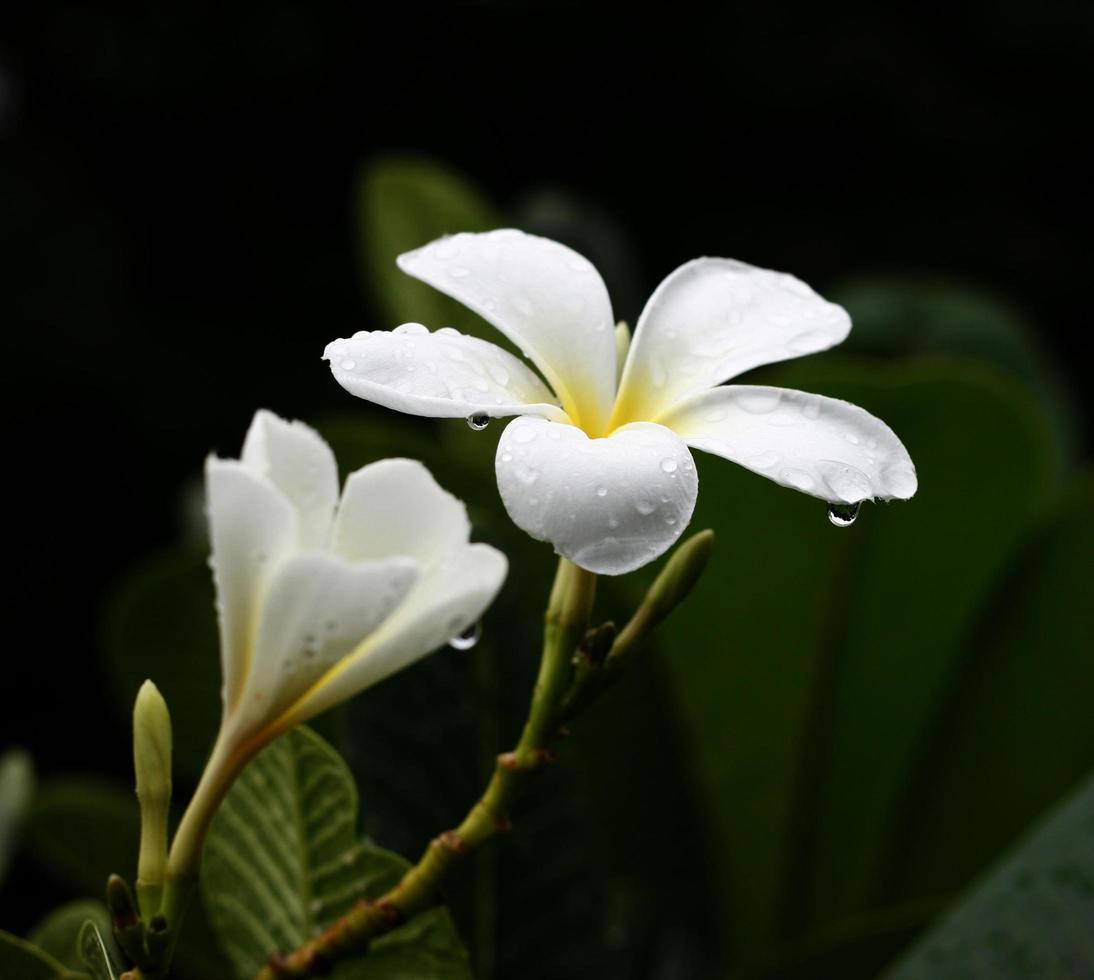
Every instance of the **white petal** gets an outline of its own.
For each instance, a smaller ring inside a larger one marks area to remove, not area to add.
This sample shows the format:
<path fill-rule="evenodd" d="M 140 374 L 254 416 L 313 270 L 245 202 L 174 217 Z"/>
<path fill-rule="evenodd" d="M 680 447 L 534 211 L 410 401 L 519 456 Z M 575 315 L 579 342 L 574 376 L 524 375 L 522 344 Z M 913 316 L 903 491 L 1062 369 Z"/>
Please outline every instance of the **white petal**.
<path fill-rule="evenodd" d="M 323 674 L 362 644 L 402 602 L 419 577 L 419 567 L 413 559 L 401 557 L 353 564 L 326 552 L 312 552 L 292 557 L 281 566 L 273 577 L 262 609 L 255 654 L 237 715 L 230 719 L 235 733 L 252 732 L 278 716 L 309 689 Z"/>
<path fill-rule="evenodd" d="M 560 398 L 563 407 L 575 423 L 593 431 L 601 431 L 608 422 L 615 391 L 615 349 L 614 322 L 605 285 L 593 265 L 573 250 L 549 240 L 510 229 L 478 234 L 462 233 L 438 240 L 398 258 L 399 268 L 458 300 L 500 330 L 534 361 Z"/>
<path fill-rule="evenodd" d="M 685 264 L 664 280 L 651 297 L 639 319 L 621 383 L 614 423 L 658 418 L 661 411 L 687 395 L 713 387 L 754 367 L 823 350 L 843 341 L 851 328 L 848 314 L 840 307 L 824 300 L 804 283 L 789 275 L 755 267 L 730 259 L 702 258 Z"/>
<path fill-rule="evenodd" d="M 887 425 L 858 406 L 839 400 L 792 390 L 761 386 L 725 386 L 700 394 L 679 405 L 662 420 L 692 447 L 730 459 L 780 484 L 832 502 L 856 503 L 868 499 L 907 499 L 917 491 L 915 467 L 901 442 Z"/>
<path fill-rule="evenodd" d="M 337 465 L 331 449 L 316 431 L 299 421 L 287 421 L 266 410 L 258 410 L 245 438 L 241 459 L 244 465 L 268 478 L 283 492 L 299 514 L 300 543 L 302 547 L 322 547 L 327 541 L 338 493 Z"/>
<path fill-rule="evenodd" d="M 613 575 L 631 571 L 658 557 L 677 539 L 690 520 L 697 494 L 697 474 L 688 449 L 674 433 L 654 423 L 635 423 L 616 431 L 606 438 L 592 439 L 576 427 L 523 416 L 510 423 L 501 437 L 496 459 L 498 485 L 504 504 L 515 523 L 534 538 L 552 543 L 558 552 L 580 566 L 594 572 Z"/>
<path fill-rule="evenodd" d="M 271 573 L 297 545 L 299 518 L 286 496 L 269 480 L 239 461 L 210 458 L 206 464 L 206 489 L 212 551 L 211 562 L 217 594 L 224 701 L 229 710 L 238 702 L 253 648 L 259 611 Z"/>
<path fill-rule="evenodd" d="M 438 485 L 426 467 L 419 462 L 406 459 L 384 459 L 371 464 L 351 474 L 347 481 L 336 519 L 333 540 L 333 550 L 350 560 L 378 559 L 397 555 L 412 556 L 425 566 L 431 564 L 469 540 L 470 526 L 464 504 Z"/>
<path fill-rule="evenodd" d="M 305 721 L 329 707 L 354 695 L 433 651 L 480 619 L 496 595 L 505 577 L 508 564 L 503 554 L 484 544 L 460 545 L 426 571 L 400 607 L 364 645 L 325 676 L 291 710 L 285 721 L 293 724 Z"/>
<path fill-rule="evenodd" d="M 337 381 L 354 395 L 404 413 L 433 417 L 466 417 L 483 414 L 498 417 L 520 414 L 537 414 L 565 418 L 552 392 L 527 365 L 496 345 L 444 328 L 432 333 L 421 324 L 406 324 L 391 331 L 358 332 L 352 338 L 335 340 L 327 346 L 324 354 Z"/>

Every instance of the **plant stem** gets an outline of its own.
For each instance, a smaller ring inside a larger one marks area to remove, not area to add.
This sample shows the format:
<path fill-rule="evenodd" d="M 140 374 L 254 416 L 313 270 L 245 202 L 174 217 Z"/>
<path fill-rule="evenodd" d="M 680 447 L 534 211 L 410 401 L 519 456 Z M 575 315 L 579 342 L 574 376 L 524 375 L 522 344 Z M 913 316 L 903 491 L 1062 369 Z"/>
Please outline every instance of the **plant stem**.
<path fill-rule="evenodd" d="M 549 747 L 561 722 L 561 705 L 572 675 L 572 657 L 589 624 L 597 577 L 561 558 L 546 613 L 543 653 L 526 723 L 516 748 L 499 756 L 487 788 L 458 827 L 435 837 L 420 860 L 389 893 L 376 900 L 360 900 L 350 912 L 315 938 L 293 952 L 274 956 L 255 980 L 299 980 L 326 974 L 341 959 L 366 952 L 369 941 L 443 901 L 442 888 L 454 869 L 463 863 L 475 850 L 510 827 L 509 810 L 527 781 L 552 759 Z"/>

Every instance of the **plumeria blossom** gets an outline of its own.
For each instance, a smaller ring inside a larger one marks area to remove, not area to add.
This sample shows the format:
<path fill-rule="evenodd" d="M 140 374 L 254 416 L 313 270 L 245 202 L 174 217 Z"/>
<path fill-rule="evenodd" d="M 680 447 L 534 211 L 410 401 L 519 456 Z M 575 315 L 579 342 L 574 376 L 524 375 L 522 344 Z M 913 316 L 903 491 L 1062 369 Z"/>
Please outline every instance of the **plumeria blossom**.
<path fill-rule="evenodd" d="M 331 449 L 313 429 L 259 410 L 247 434 L 240 460 L 209 458 L 206 473 L 213 570 L 217 592 L 223 676 L 224 717 L 220 741 L 240 745 L 264 733 L 278 733 L 363 690 L 427 654 L 475 623 L 495 596 L 506 574 L 505 556 L 485 544 L 469 544 L 470 525 L 463 504 L 438 486 L 422 463 L 404 459 L 384 459 L 350 474 L 339 500 L 337 466 Z"/>
<path fill-rule="evenodd" d="M 722 456 L 774 481 L 835 504 L 911 497 L 918 486 L 914 466 L 900 441 L 884 423 L 852 404 L 831 398 L 768 386 L 723 384 L 751 368 L 827 349 L 842 341 L 851 329 L 848 314 L 792 276 L 721 258 L 698 258 L 677 269 L 657 288 L 638 320 L 633 340 L 614 321 L 606 287 L 591 262 L 563 245 L 514 230 L 448 236 L 399 257 L 399 268 L 463 303 L 507 336 L 543 374 L 496 345 L 443 328 L 433 332 L 414 322 L 389 331 L 362 332 L 331 343 L 325 353 L 335 377 L 351 394 L 414 415 L 479 419 L 517 415 L 502 434 L 496 458 L 497 486 L 515 524 L 589 571 L 613 575 L 633 570 L 663 553 L 687 526 L 696 503 L 698 480 L 689 447 Z"/>

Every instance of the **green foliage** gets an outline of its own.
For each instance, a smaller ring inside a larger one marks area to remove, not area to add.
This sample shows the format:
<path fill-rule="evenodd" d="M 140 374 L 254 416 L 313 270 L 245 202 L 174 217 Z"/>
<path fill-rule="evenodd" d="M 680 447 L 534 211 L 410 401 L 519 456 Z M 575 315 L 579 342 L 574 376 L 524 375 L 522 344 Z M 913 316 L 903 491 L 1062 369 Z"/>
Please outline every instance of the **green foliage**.
<path fill-rule="evenodd" d="M 854 328 L 844 350 L 899 356 L 924 353 L 954 355 L 981 360 L 1012 372 L 1033 393 L 1051 420 L 1056 450 L 1063 459 L 1073 454 L 1075 446 L 1074 405 L 1035 325 L 1007 303 L 985 291 L 938 278 L 903 276 L 866 278 L 849 283 L 829 297 L 851 312 Z"/>
<path fill-rule="evenodd" d="M 108 875 L 115 872 L 131 878 L 135 872 L 139 834 L 139 811 L 134 793 L 114 783 L 88 778 L 54 779 L 44 783 L 35 801 L 28 826 L 27 842 L 31 855 L 74 894 L 89 897 L 102 895 Z"/>
<path fill-rule="evenodd" d="M 78 935 L 79 949 L 84 962 L 93 980 L 117 980 L 117 970 L 101 934 L 95 922 L 89 920 L 84 922 Z"/>
<path fill-rule="evenodd" d="M 82 971 L 84 964 L 79 937 L 86 922 L 93 922 L 103 937 L 115 962 L 121 959 L 114 943 L 110 916 L 102 902 L 87 900 L 78 900 L 61 906 L 51 912 L 37 925 L 29 937 L 30 941 L 52 956 L 63 966 Z"/>
<path fill-rule="evenodd" d="M 17 847 L 24 820 L 31 805 L 34 792 L 34 768 L 29 755 L 21 749 L 11 749 L 0 756 L 0 883 L 1 885 Z"/>
<path fill-rule="evenodd" d="M 195 780 L 201 773 L 220 719 L 220 673 L 216 620 L 213 611 L 213 588 L 204 550 L 181 548 L 150 558 L 130 574 L 113 597 L 106 620 L 105 641 L 112 689 L 119 714 L 130 715 L 139 686 L 147 679 L 153 679 L 166 701 L 174 719 L 173 746 L 174 761 L 180 780 Z"/>
<path fill-rule="evenodd" d="M 466 231 L 485 231 L 503 224 L 488 202 L 468 183 L 448 170 L 426 160 L 407 158 L 373 161 L 361 172 L 357 192 L 358 230 L 365 281 L 384 321 L 373 328 L 385 330 L 410 320 L 423 323 L 432 329 L 450 325 L 466 333 L 498 340 L 498 333 L 461 305 L 399 270 L 394 261 L 399 254 L 413 250 L 443 235 Z"/>
<path fill-rule="evenodd" d="M 29 942 L 0 930 L 0 977 L 9 978 L 13 980 L 87 980 L 87 974 L 70 970 L 60 963 L 47 953 Z"/>
<path fill-rule="evenodd" d="M 1028 398 L 990 371 L 957 364 L 925 361 L 904 367 L 796 365 L 773 373 L 772 383 L 849 398 L 893 424 L 917 462 L 921 490 L 912 503 L 865 509 L 851 530 L 829 527 L 820 501 L 782 491 L 718 459 L 701 459 L 701 491 L 694 526 L 713 526 L 720 541 L 711 567 L 694 597 L 663 637 L 661 665 L 670 682 L 689 758 L 709 817 L 722 907 L 734 959 L 763 960 L 776 948 L 907 897 L 890 880 L 901 833 L 927 801 L 908 798 L 908 788 L 949 693 L 962 674 L 974 632 L 1008 562 L 1018 555 L 1054 498 L 1053 466 L 1046 447 L 1045 423 Z M 1010 779 L 1024 781 L 1037 805 L 1047 805 L 1065 786 L 1038 786 L 1038 775 L 1013 772 Z M 1076 750 L 1094 762 L 1094 746 Z M 984 786 L 998 797 L 1003 786 Z"/>
<path fill-rule="evenodd" d="M 1054 812 L 1015 852 L 981 883 L 889 973 L 885 980 L 1067 980 L 1094 975 L 1094 780 L 1088 780 L 1069 801 Z"/>
<path fill-rule="evenodd" d="M 201 891 L 214 928 L 240 979 L 253 975 L 275 951 L 295 948 L 346 912 L 359 897 L 376 897 L 399 878 L 407 863 L 367 842 L 357 841 L 357 792 L 345 764 L 327 744 L 307 729 L 295 729 L 264 750 L 236 781 L 215 817 L 207 840 Z M 437 908 L 376 942 L 368 958 L 340 967 L 335 975 L 343 980 L 411 976 L 441 980 L 469 977 L 466 955 L 446 910 Z"/>

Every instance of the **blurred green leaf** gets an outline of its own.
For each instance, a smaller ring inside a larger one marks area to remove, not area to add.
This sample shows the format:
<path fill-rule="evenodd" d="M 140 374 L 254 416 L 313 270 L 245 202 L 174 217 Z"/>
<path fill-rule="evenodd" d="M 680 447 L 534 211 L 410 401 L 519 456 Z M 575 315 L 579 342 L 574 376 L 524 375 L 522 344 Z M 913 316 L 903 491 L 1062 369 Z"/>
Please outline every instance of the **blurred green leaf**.
<path fill-rule="evenodd" d="M 101 934 L 95 922 L 87 919 L 81 928 L 78 937 L 79 946 L 84 963 L 94 980 L 117 980 L 117 970 Z"/>
<path fill-rule="evenodd" d="M 823 503 L 779 488 L 718 458 L 701 458 L 701 489 L 693 526 L 715 528 L 720 546 L 696 593 L 661 636 L 661 664 L 678 705 L 684 742 L 709 814 L 726 934 L 735 958 L 755 961 L 775 945 L 876 907 L 885 879 L 907 782 L 986 599 L 1044 511 L 1055 490 L 1046 421 L 1022 389 L 991 370 L 966 363 L 925 361 L 887 367 L 817 362 L 787 366 L 764 377 L 773 383 L 849 399 L 888 421 L 905 442 L 919 470 L 920 492 L 911 502 L 864 508 L 855 527 L 841 531 L 828 524 Z"/>
<path fill-rule="evenodd" d="M 50 780 L 43 784 L 32 809 L 27 830 L 27 845 L 33 857 L 75 894 L 90 897 L 102 895 L 108 875 L 115 873 L 131 878 L 135 870 L 139 841 L 139 811 L 135 793 L 114 783 L 91 778 L 73 778 Z"/>
<path fill-rule="evenodd" d="M 12 980 L 87 980 L 87 974 L 83 972 L 75 972 L 68 969 L 46 953 L 29 942 L 0 930 L 0 977 Z"/>
<path fill-rule="evenodd" d="M 376 897 L 399 878 L 406 865 L 394 856 L 356 838 L 357 793 L 344 761 L 324 742 L 308 729 L 295 729 L 264 750 L 239 777 L 217 812 L 206 844 L 201 891 L 213 926 L 240 979 L 254 975 L 275 951 L 295 948 L 346 912 L 358 897 Z M 340 966 L 335 975 L 343 980 L 408 976 L 444 979 L 469 977 L 466 954 L 445 909 L 435 909 L 376 942 L 369 957 Z"/>
<path fill-rule="evenodd" d="M 219 723 L 221 705 L 219 655 L 212 580 L 203 549 L 177 549 L 148 558 L 125 578 L 113 597 L 107 612 L 105 638 L 108 666 L 118 710 L 129 716 L 140 684 L 151 678 L 166 699 L 173 721 L 173 753 L 177 780 L 195 782 L 202 771 Z"/>
<path fill-rule="evenodd" d="M 1094 548 L 1094 474 L 1079 478 L 982 613 L 975 644 L 920 761 L 917 778 L 910 783 L 903 832 L 895 852 L 893 891 L 906 896 L 948 895 L 963 886 L 1052 803 L 1074 787 L 1094 763 L 1094 673 L 1094 577 L 1089 570 Z"/>
<path fill-rule="evenodd" d="M 35 781 L 33 763 L 28 753 L 21 749 L 10 749 L 0 757 L 0 884 L 2 884 L 17 847 L 23 824 L 32 802 Z"/>
<path fill-rule="evenodd" d="M 889 980 L 1026 980 L 1071 980 L 1094 975 L 1094 780 L 1090 781 L 1040 825 L 1008 859 L 982 882 L 885 977 Z"/>
<path fill-rule="evenodd" d="M 84 964 L 79 941 L 81 930 L 86 922 L 91 921 L 98 929 L 109 946 L 111 955 L 117 962 L 121 960 L 120 954 L 114 943 L 110 916 L 102 902 L 87 900 L 78 900 L 58 907 L 48 914 L 35 928 L 29 937 L 30 941 L 52 956 L 63 966 L 82 971 Z"/>
<path fill-rule="evenodd" d="M 431 329 L 447 326 L 501 343 L 500 335 L 462 305 L 397 269 L 395 257 L 447 234 L 488 230 L 502 225 L 502 221 L 482 195 L 465 180 L 438 164 L 419 158 L 391 158 L 371 162 L 361 171 L 357 191 L 358 230 L 363 267 L 363 282 L 386 322 L 374 325 L 374 329 L 388 329 L 408 321 L 422 322 Z"/>
<path fill-rule="evenodd" d="M 1055 448 L 1062 461 L 1073 457 L 1076 446 L 1073 399 L 1034 325 L 1012 305 L 986 291 L 942 278 L 885 276 L 849 282 L 828 298 L 845 306 L 852 316 L 854 328 L 843 350 L 890 355 L 931 354 L 957 355 L 980 359 L 1014 373 L 1031 389 L 1051 421 Z"/>

